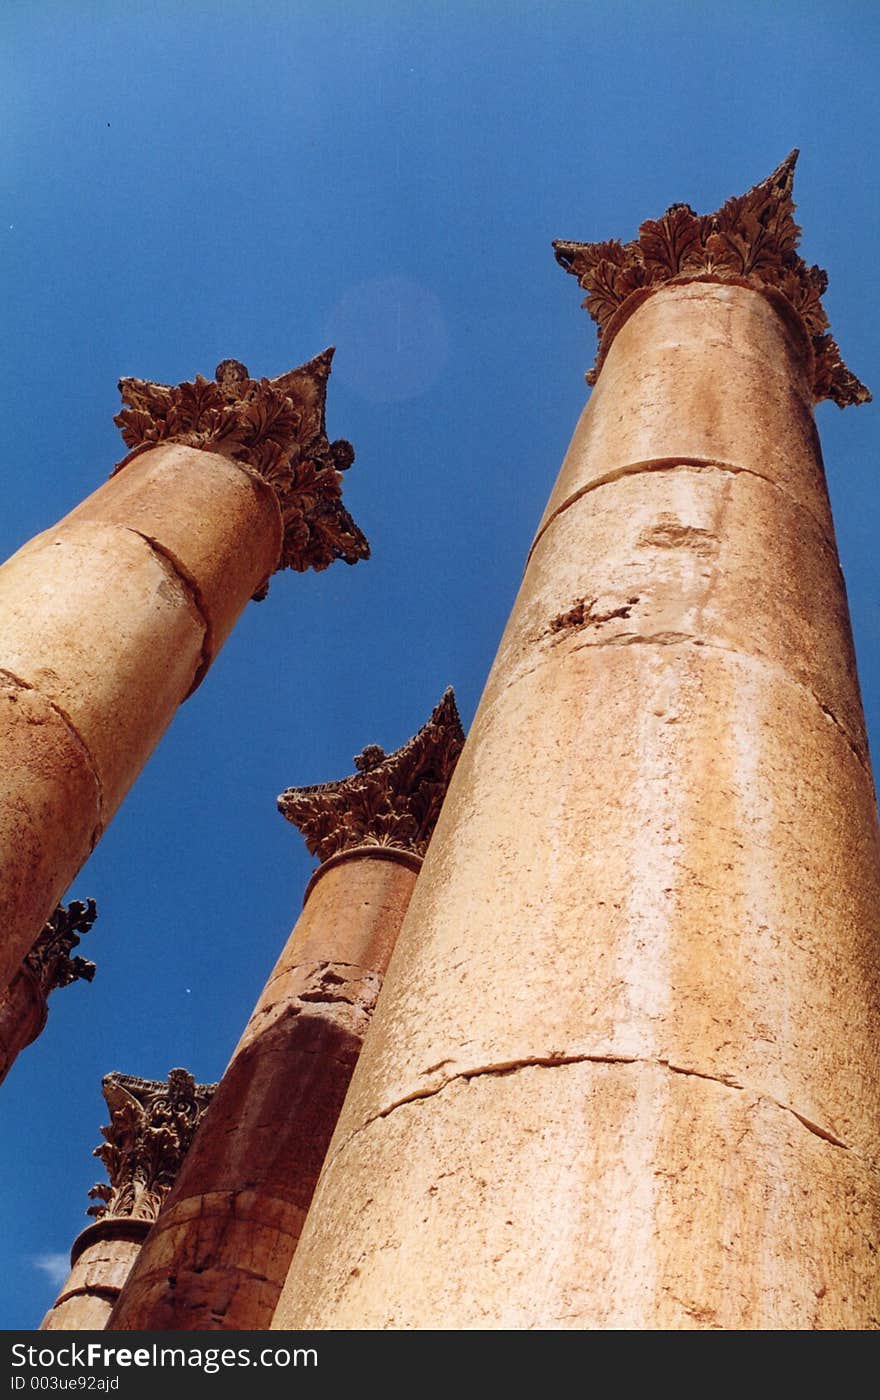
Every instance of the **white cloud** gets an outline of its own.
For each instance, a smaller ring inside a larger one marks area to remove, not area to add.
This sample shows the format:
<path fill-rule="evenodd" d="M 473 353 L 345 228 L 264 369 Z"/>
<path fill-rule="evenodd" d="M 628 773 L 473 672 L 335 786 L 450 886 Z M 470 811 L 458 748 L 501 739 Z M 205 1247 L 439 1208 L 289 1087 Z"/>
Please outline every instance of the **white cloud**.
<path fill-rule="evenodd" d="M 33 1256 L 30 1261 L 33 1267 L 44 1273 L 57 1288 L 66 1280 L 70 1269 L 69 1255 L 65 1253 L 56 1253 L 50 1252 Z"/>

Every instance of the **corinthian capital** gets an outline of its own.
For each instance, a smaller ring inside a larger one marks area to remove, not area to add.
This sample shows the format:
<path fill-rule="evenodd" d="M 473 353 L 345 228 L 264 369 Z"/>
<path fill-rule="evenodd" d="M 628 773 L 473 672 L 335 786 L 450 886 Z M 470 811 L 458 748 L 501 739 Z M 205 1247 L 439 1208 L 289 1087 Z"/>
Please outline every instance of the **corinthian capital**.
<path fill-rule="evenodd" d="M 423 856 L 427 848 L 465 738 L 451 687 L 447 690 L 426 724 L 405 745 L 388 755 L 379 745 L 370 745 L 354 758 L 356 773 L 342 780 L 308 787 L 289 788 L 277 799 L 280 812 L 301 831 L 309 851 L 322 862 L 343 851 L 364 845 L 392 848 Z"/>
<path fill-rule="evenodd" d="M 768 294 L 781 293 L 801 319 L 814 351 L 813 401 L 830 398 L 841 407 L 870 401 L 870 393 L 844 364 L 820 299 L 828 284 L 827 274 L 817 266 L 808 266 L 796 251 L 802 233 L 794 219 L 793 178 L 798 153 L 795 149 L 769 177 L 743 195 L 730 198 L 714 213 L 699 216 L 686 204 L 673 204 L 659 220 L 648 220 L 640 226 L 637 240 L 624 244 L 615 239 L 597 243 L 554 241 L 556 258 L 588 294 L 583 304 L 598 325 L 599 349 L 596 363 L 586 379 L 594 384 L 615 333 L 651 290 L 665 283 L 700 280 L 737 282 Z"/>
<path fill-rule="evenodd" d="M 217 368 L 213 381 L 201 376 L 173 387 L 136 378 L 121 378 L 119 388 L 125 406 L 114 419 L 131 451 L 114 469 L 122 470 L 136 455 L 163 442 L 176 442 L 225 456 L 242 464 L 269 484 L 278 498 L 285 528 L 280 568 L 323 570 L 337 558 L 351 564 L 369 557 L 369 544 L 342 503 L 342 473 L 354 462 L 354 451 L 349 441 L 328 441 L 325 422 L 327 383 L 334 351 L 330 348 L 296 369 L 272 379 L 251 379 L 244 364 L 226 359 Z"/>
<path fill-rule="evenodd" d="M 147 1080 L 114 1072 L 104 1077 L 101 1087 L 111 1115 L 111 1123 L 101 1129 L 105 1141 L 93 1154 L 103 1162 L 110 1181 L 91 1188 L 89 1196 L 100 1203 L 92 1206 L 87 1213 L 99 1219 L 111 1216 L 155 1221 L 217 1085 L 196 1084 L 193 1076 L 183 1069 L 172 1069 L 166 1082 Z"/>
<path fill-rule="evenodd" d="M 35 979 L 44 999 L 56 988 L 66 986 L 78 979 L 92 981 L 97 970 L 94 963 L 80 956 L 71 956 L 72 950 L 80 944 L 79 935 L 90 930 L 97 916 L 97 907 L 93 898 L 84 902 L 72 900 L 68 906 L 59 904 L 45 925 L 37 941 L 24 960 L 24 965 Z"/>

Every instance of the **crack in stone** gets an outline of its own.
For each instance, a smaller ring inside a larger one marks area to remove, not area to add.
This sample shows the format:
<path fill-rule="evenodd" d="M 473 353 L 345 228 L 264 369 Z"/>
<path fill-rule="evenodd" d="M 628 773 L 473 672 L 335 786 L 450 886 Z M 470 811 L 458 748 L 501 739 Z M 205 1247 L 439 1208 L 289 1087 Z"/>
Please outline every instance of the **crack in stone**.
<path fill-rule="evenodd" d="M 725 1330 L 717 1320 L 717 1313 L 715 1308 L 705 1305 L 690 1303 L 668 1290 L 670 1300 L 688 1316 L 712 1330 Z"/>
<path fill-rule="evenodd" d="M 865 772 L 873 790 L 874 782 L 868 752 L 862 753 L 837 717 L 806 685 L 802 687 L 811 695 L 825 716 L 840 733 L 852 751 Z"/>
<path fill-rule="evenodd" d="M 179 1267 L 175 1276 L 175 1287 L 179 1286 L 179 1280 L 190 1274 L 200 1277 L 209 1271 L 231 1279 L 240 1278 L 259 1282 L 278 1283 L 278 1280 L 258 1271 L 248 1269 L 244 1265 L 224 1259 L 210 1259 L 201 1264 Z M 177 1304 L 186 1308 L 201 1307 L 203 1301 L 197 1298 L 192 1300 L 186 1299 L 176 1299 Z M 165 1268 L 159 1268 L 152 1276 L 148 1274 L 143 1277 L 148 1278 L 166 1276 Z"/>
<path fill-rule="evenodd" d="M 839 719 L 808 685 L 783 667 L 760 653 L 747 651 L 716 641 L 698 638 L 692 634 L 670 630 L 645 636 L 637 633 L 628 633 L 617 636 L 586 641 L 571 645 L 568 652 L 573 653 L 586 648 L 617 647 L 636 645 L 655 645 L 660 646 L 688 644 L 697 647 L 716 650 L 737 656 L 766 668 L 785 681 L 796 686 L 812 699 L 828 720 L 838 731 L 864 772 L 873 792 L 873 780 L 868 753 L 862 750 Z M 513 686 L 538 669 L 539 662 L 519 672 L 508 683 Z"/>
<path fill-rule="evenodd" d="M 123 526 L 126 530 L 145 541 L 155 553 L 161 565 L 183 589 L 203 628 L 202 641 L 199 658 L 192 683 L 184 699 L 189 698 L 201 683 L 212 662 L 214 653 L 214 629 L 202 594 L 196 579 L 170 550 L 156 539 L 130 526 Z"/>
<path fill-rule="evenodd" d="M 328 1015 L 331 1008 L 338 1006 L 346 1006 L 366 1011 L 372 1007 L 375 997 L 371 999 L 365 997 L 361 998 L 354 994 L 346 995 L 340 990 L 339 995 L 331 995 L 328 989 L 324 987 L 313 992 L 303 991 L 298 994 L 298 1000 L 311 1008 L 323 1006 L 328 1008 Z"/>
<path fill-rule="evenodd" d="M 753 476 L 780 491 L 793 505 L 802 510 L 814 521 L 826 543 L 833 548 L 834 541 L 829 534 L 827 524 L 822 522 L 809 507 L 795 497 L 787 487 L 770 477 L 754 469 L 718 459 L 683 456 L 666 456 L 632 462 L 610 471 L 588 482 L 560 504 L 538 530 L 526 559 L 526 570 L 538 544 L 551 525 L 572 505 L 595 490 L 630 476 L 659 471 L 670 471 L 682 468 L 711 470 L 729 473 L 733 475 L 745 474 Z"/>
<path fill-rule="evenodd" d="M 681 1074 L 685 1076 L 699 1078 L 722 1084 L 727 1087 L 745 1091 L 746 1086 L 731 1075 L 715 1074 L 699 1070 L 695 1068 L 676 1065 L 660 1056 L 656 1061 L 650 1059 L 640 1060 L 641 1063 L 656 1063 L 664 1066 L 672 1073 Z M 787 1107 L 776 1100 L 771 1100 L 782 1108 Z M 760 1095 L 765 1098 L 770 1096 Z"/>
<path fill-rule="evenodd" d="M 114 1304 L 120 1293 L 120 1288 L 95 1283 L 80 1285 L 59 1295 L 52 1306 L 51 1312 L 56 1312 L 60 1305 L 76 1297 L 96 1297 L 108 1302 Z"/>
<path fill-rule="evenodd" d="M 784 1105 L 779 1105 L 788 1109 L 807 1129 L 819 1137 L 836 1146 L 851 1150 L 848 1145 L 839 1138 L 794 1109 Z"/>
<path fill-rule="evenodd" d="M 5 677 L 14 687 L 39 695 L 53 713 L 57 715 L 77 746 L 83 753 L 87 767 L 94 781 L 96 792 L 97 821 L 89 839 L 89 851 L 94 849 L 105 827 L 105 804 L 103 786 L 100 776 L 88 746 L 71 718 L 62 706 L 45 694 L 40 688 L 5 668 L 0 668 L 0 683 Z"/>
<path fill-rule="evenodd" d="M 749 1087 L 731 1076 L 715 1074 L 692 1067 L 675 1064 L 663 1057 L 614 1054 L 583 1053 L 574 1055 L 557 1054 L 529 1057 L 461 1070 L 438 1083 L 405 1095 L 371 1116 L 352 1132 L 326 1157 L 321 1174 L 322 1178 L 334 1161 L 356 1137 L 375 1122 L 385 1118 L 402 1106 L 436 1096 L 452 1084 L 486 1076 L 500 1076 L 512 1074 L 521 1069 L 534 1067 L 549 1068 L 583 1063 L 637 1065 L 663 1068 L 671 1073 L 706 1080 L 740 1092 L 747 1092 L 789 1114 L 810 1132 L 832 1145 L 853 1153 L 873 1169 L 873 1164 L 849 1144 L 787 1104 L 763 1091 Z"/>
<path fill-rule="evenodd" d="M 576 652 L 586 647 L 615 646 L 625 646 L 641 644 L 674 645 L 690 642 L 698 646 L 713 645 L 696 638 L 691 633 L 669 630 L 644 636 L 638 633 L 626 633 L 611 637 L 585 641 L 571 647 L 569 651 Z M 752 655 L 749 653 L 740 653 L 744 655 Z M 724 648 L 728 650 L 736 650 L 732 648 Z"/>
<path fill-rule="evenodd" d="M 568 609 L 552 619 L 547 630 L 543 635 L 556 634 L 569 630 L 581 630 L 587 627 L 599 627 L 612 620 L 629 618 L 633 607 L 641 600 L 635 596 L 628 599 L 627 603 L 604 612 L 595 610 L 599 599 L 580 598 Z"/>

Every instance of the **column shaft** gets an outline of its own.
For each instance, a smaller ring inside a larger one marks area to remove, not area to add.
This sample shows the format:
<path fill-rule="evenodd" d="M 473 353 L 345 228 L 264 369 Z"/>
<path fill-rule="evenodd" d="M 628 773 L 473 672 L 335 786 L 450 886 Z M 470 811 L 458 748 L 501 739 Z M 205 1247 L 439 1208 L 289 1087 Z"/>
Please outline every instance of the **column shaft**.
<path fill-rule="evenodd" d="M 283 1328 L 864 1328 L 878 1325 L 880 1012 L 878 824 L 847 612 L 811 407 L 811 349 L 798 319 L 756 289 L 704 279 L 654 289 L 618 330 L 563 466 L 423 870 L 274 1321 Z"/>
<path fill-rule="evenodd" d="M 73 956 L 73 949 L 81 943 L 79 935 L 90 930 L 98 913 L 95 900 L 72 901 L 69 906 L 58 905 L 8 987 L 0 993 L 0 1083 L 4 1079 L 18 1054 L 40 1034 L 47 1021 L 49 996 L 52 991 L 81 979 L 91 982 L 96 970 L 95 964 L 79 955 Z"/>
<path fill-rule="evenodd" d="M 40 1325 L 40 1330 L 101 1330 L 105 1328 L 112 1309 L 150 1228 L 148 1220 L 106 1218 L 87 1227 L 77 1239 L 73 1247 L 71 1272 L 58 1297 Z"/>
<path fill-rule="evenodd" d="M 19 1052 L 37 1037 L 45 1024 L 46 1016 L 46 1005 L 34 976 L 22 968 L 13 979 L 6 990 L 0 994 L 0 1084 L 4 1080 Z"/>
<path fill-rule="evenodd" d="M 109 1324 L 113 1329 L 268 1329 L 284 1281 L 397 934 L 408 905 L 420 860 L 401 851 L 361 846 L 322 866 L 297 924 L 266 985 L 166 1203 L 128 1281 Z"/>
<path fill-rule="evenodd" d="M 97 1330 L 107 1326 L 111 1310 L 171 1187 L 217 1085 L 198 1084 L 186 1070 L 172 1069 L 166 1081 L 153 1081 L 114 1072 L 103 1077 L 102 1090 L 110 1112 L 110 1123 L 101 1129 L 105 1140 L 93 1153 L 103 1161 L 109 1180 L 93 1187 L 89 1194 L 95 1202 L 87 1212 L 97 1218 L 76 1238 L 71 1253 L 71 1273 L 41 1324 L 41 1330 Z"/>
<path fill-rule="evenodd" d="M 281 513 L 273 490 L 258 477 L 220 455 L 172 443 L 144 452 L 54 527 L 30 541 L 0 568 L 0 743 L 5 757 L 0 776 L 0 985 L 7 985 L 52 909 L 88 855 L 181 703 L 204 673 L 249 598 L 277 565 L 282 539 Z"/>
<path fill-rule="evenodd" d="M 350 442 L 327 440 L 325 423 L 326 392 L 333 349 L 274 379 L 251 380 L 244 365 L 229 359 L 217 366 L 216 377 L 169 386 L 131 378 L 119 382 L 125 407 L 115 418 L 131 451 L 107 483 L 50 530 L 34 538 L 0 568 L 0 752 L 0 988 L 7 986 L 64 888 L 90 852 L 184 698 L 197 686 L 250 596 L 264 596 L 276 568 L 323 570 L 339 558 L 350 564 L 369 556 L 368 543 L 341 502 L 341 474 L 355 458 Z"/>

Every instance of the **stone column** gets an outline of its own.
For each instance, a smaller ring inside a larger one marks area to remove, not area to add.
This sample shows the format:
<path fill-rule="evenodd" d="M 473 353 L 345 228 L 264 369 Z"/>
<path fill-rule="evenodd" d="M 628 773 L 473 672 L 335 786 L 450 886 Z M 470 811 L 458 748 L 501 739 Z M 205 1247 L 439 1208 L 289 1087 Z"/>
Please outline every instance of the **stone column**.
<path fill-rule="evenodd" d="M 343 781 L 288 790 L 278 799 L 281 812 L 302 831 L 310 852 L 321 860 L 306 889 L 303 911 L 268 981 L 219 1086 L 216 1098 L 166 1205 L 115 1308 L 109 1325 L 115 1330 L 207 1330 L 268 1328 L 306 1216 L 322 1163 L 443 798 L 464 738 L 450 689 L 420 733 L 390 756 L 374 744 L 356 758 L 357 773 Z"/>
<path fill-rule="evenodd" d="M 880 1016 L 878 826 L 850 629 L 811 404 L 821 397 L 856 404 L 869 396 L 842 364 L 819 301 L 826 277 L 797 256 L 790 159 L 765 182 L 708 217 L 676 205 L 629 244 L 557 244 L 557 257 L 580 278 L 603 334 L 594 390 L 567 454 L 408 914 L 367 1046 L 351 1086 L 274 1324 L 288 1328 L 858 1329 L 878 1327 Z"/>
<path fill-rule="evenodd" d="M 80 956 L 71 956 L 72 951 L 80 942 L 79 935 L 91 929 L 97 915 L 96 901 L 89 899 L 86 904 L 73 900 L 69 906 L 58 905 L 34 946 L 23 961 L 17 974 L 4 992 L 0 993 L 0 1083 L 4 1079 L 20 1051 L 35 1040 L 45 1026 L 48 1013 L 47 999 L 52 991 L 78 980 L 93 981 L 96 969 L 95 964 Z"/>
<path fill-rule="evenodd" d="M 110 1183 L 94 1186 L 88 1194 L 99 1202 L 87 1211 L 97 1219 L 76 1238 L 71 1253 L 71 1274 L 41 1325 L 42 1330 L 103 1330 L 115 1301 L 171 1187 L 216 1085 L 198 1085 L 186 1070 L 173 1069 L 164 1083 L 111 1072 L 102 1080 L 102 1087 L 112 1122 L 101 1130 L 106 1141 L 93 1153 L 104 1163 Z"/>
<path fill-rule="evenodd" d="M 7 986 L 64 890 L 68 887 L 181 703 L 198 685 L 250 596 L 264 596 L 270 574 L 281 567 L 323 569 L 337 557 L 351 563 L 368 555 L 367 543 L 341 503 L 341 472 L 354 458 L 348 442 L 329 443 L 325 430 L 325 401 L 331 350 L 284 376 L 255 382 L 235 360 L 219 365 L 216 378 L 170 387 L 133 379 L 120 381 L 125 408 L 116 419 L 131 450 L 107 483 L 55 526 L 30 541 L 0 568 L 0 988 Z"/>

